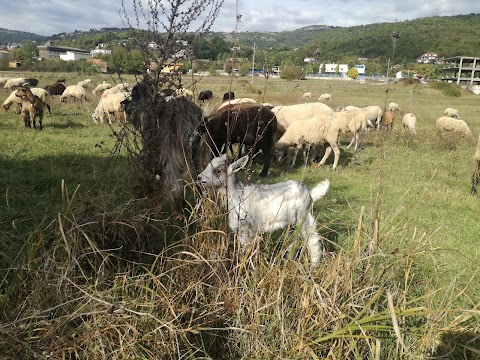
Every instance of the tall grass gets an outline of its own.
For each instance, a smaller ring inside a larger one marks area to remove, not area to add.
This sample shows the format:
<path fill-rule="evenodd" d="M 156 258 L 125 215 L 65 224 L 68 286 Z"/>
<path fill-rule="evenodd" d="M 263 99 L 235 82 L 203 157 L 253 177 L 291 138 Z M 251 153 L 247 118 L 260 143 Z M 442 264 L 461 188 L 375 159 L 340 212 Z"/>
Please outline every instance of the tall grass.
<path fill-rule="evenodd" d="M 446 107 L 456 107 L 477 134 L 480 123 L 474 116 L 477 99 L 465 94 L 451 102 L 431 88 L 396 85 L 389 93 L 390 99 L 415 112 L 419 121 L 415 139 L 401 132 L 397 123 L 393 132 L 382 137 L 375 133 L 362 136 L 363 148 L 352 165 L 353 154 L 343 147 L 339 169 L 333 173 L 326 167 L 297 167 L 292 169 L 283 164 L 272 164 L 270 175 L 264 180 L 257 179 L 259 163 L 245 173 L 245 182 L 277 182 L 291 177 L 310 185 L 327 176 L 332 184 L 328 197 L 314 207 L 327 250 L 318 268 L 311 269 L 304 253 L 286 250 L 292 242 L 301 250 L 297 232 L 288 231 L 271 234 L 259 239 L 246 254 L 239 252 L 232 235 L 228 233 L 221 207 L 215 200 L 198 194 L 187 209 L 184 221 L 173 221 L 153 199 L 134 199 L 129 179 L 125 154 L 112 151 L 115 140 L 109 128 L 92 125 L 90 115 L 96 103 L 62 105 L 53 101 L 53 115 L 45 119 L 42 133 L 23 128 L 13 111 L 1 117 L 0 185 L 4 191 L 1 205 L 0 352 L 5 359 L 53 358 L 110 359 L 204 358 L 219 359 L 356 359 L 423 358 L 480 359 L 479 324 L 478 212 L 479 200 L 468 195 L 475 146 L 456 139 L 437 139 L 432 124 Z M 332 93 L 332 106 L 382 104 L 386 96 L 382 85 L 314 81 L 282 82 L 231 83 L 215 78 L 196 84 L 219 93 L 233 85 L 237 94 L 277 103 L 299 102 L 304 91 Z"/>

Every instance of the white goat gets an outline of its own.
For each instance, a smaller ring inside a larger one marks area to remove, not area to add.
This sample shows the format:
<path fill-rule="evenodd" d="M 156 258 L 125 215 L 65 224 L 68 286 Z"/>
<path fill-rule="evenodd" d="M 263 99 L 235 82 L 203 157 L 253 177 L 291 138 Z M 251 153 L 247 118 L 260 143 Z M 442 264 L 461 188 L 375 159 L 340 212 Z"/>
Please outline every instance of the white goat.
<path fill-rule="evenodd" d="M 212 160 L 204 171 L 198 175 L 198 183 L 206 187 L 211 187 L 220 194 L 223 204 L 227 206 L 228 220 L 228 225 L 231 231 L 238 234 L 241 248 L 244 252 L 252 242 L 257 234 L 285 228 L 290 225 L 300 227 L 302 236 L 308 248 L 312 266 L 318 264 L 322 254 L 322 248 L 321 241 L 316 229 L 316 221 L 312 213 L 313 202 L 323 198 L 329 189 L 330 183 L 327 178 L 311 189 L 302 183 L 291 180 L 284 182 L 268 185 L 253 185 L 245 186 L 238 178 L 236 173 L 244 167 L 248 161 L 247 155 L 227 166 L 226 154 Z"/>

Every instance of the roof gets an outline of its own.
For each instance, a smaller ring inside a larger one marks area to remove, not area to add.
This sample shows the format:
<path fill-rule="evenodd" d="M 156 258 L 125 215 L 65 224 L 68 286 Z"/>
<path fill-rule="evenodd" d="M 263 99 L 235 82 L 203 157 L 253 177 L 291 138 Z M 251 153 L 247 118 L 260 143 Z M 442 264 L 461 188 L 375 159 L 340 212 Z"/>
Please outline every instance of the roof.
<path fill-rule="evenodd" d="M 36 47 L 40 50 L 44 50 L 58 52 L 65 52 L 70 51 L 74 52 L 90 54 L 90 51 L 89 51 L 82 49 L 70 47 L 60 46 L 45 45 L 41 45 Z"/>

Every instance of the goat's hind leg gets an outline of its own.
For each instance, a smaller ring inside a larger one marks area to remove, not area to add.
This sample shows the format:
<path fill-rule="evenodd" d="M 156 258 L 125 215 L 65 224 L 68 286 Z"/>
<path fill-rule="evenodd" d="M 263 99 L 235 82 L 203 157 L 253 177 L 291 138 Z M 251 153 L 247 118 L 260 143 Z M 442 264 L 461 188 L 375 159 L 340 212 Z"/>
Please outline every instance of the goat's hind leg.
<path fill-rule="evenodd" d="M 312 267 L 318 264 L 322 256 L 323 252 L 323 247 L 320 236 L 318 233 L 316 228 L 317 224 L 312 214 L 310 212 L 306 217 L 302 225 L 301 233 L 309 252 L 311 264 Z"/>
<path fill-rule="evenodd" d="M 477 193 L 477 186 L 480 182 L 480 161 L 477 161 L 477 166 L 473 174 L 472 178 L 472 182 L 471 195 L 476 195 Z"/>

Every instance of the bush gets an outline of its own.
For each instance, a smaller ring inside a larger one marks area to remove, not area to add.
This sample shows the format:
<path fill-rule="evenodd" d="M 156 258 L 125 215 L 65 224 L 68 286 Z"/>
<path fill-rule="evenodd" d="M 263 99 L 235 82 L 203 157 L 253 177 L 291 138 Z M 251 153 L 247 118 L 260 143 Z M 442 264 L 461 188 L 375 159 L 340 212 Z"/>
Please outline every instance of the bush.
<path fill-rule="evenodd" d="M 290 80 L 288 81 L 295 80 L 301 80 L 305 79 L 305 73 L 303 68 L 299 66 L 284 66 L 282 70 L 281 69 L 280 77 L 283 79 Z"/>
<path fill-rule="evenodd" d="M 440 91 L 446 96 L 459 97 L 461 96 L 461 92 L 457 85 L 455 84 L 443 82 L 433 82 L 431 85 L 432 88 Z"/>

